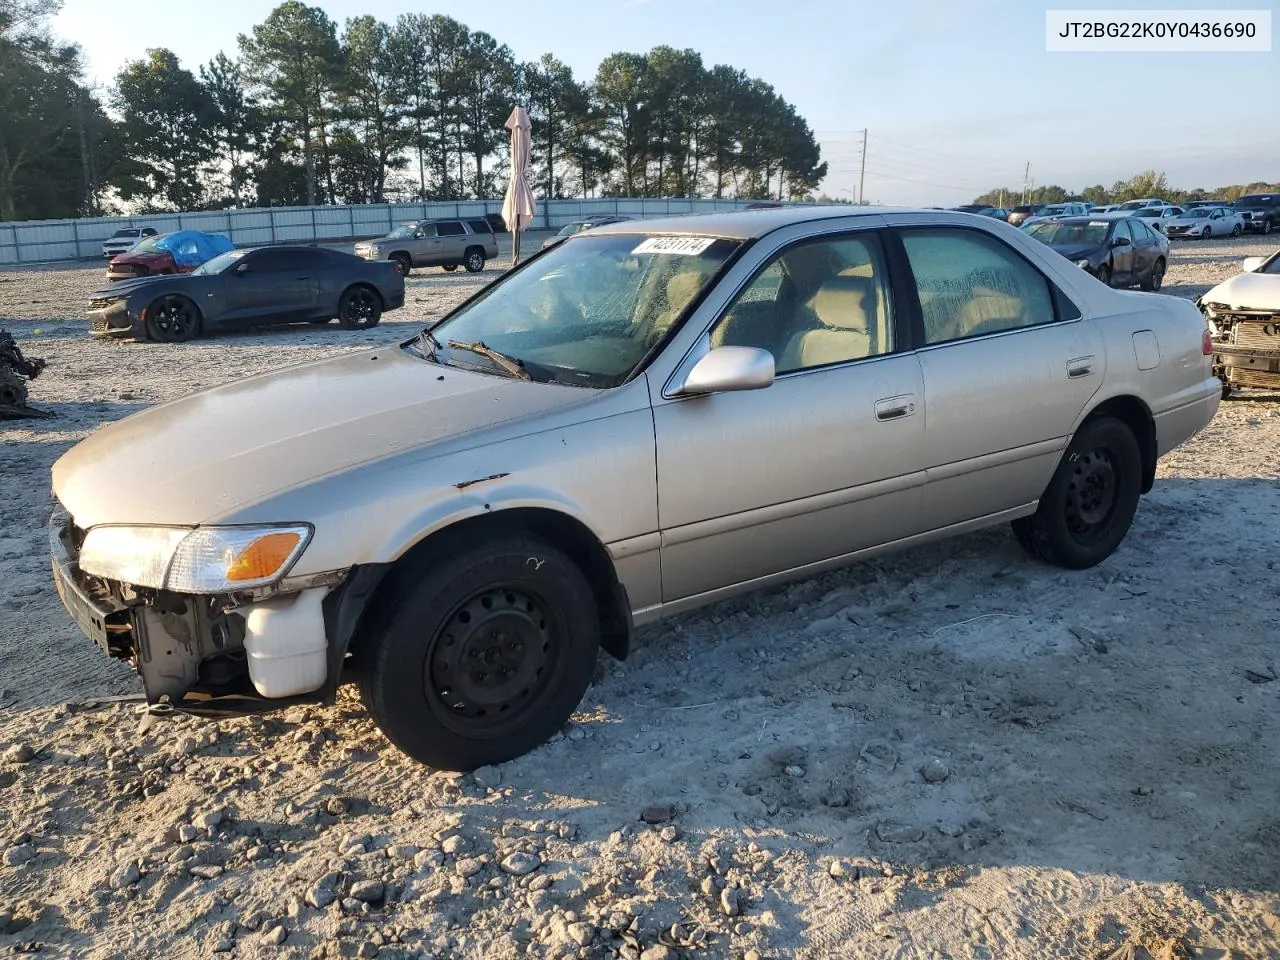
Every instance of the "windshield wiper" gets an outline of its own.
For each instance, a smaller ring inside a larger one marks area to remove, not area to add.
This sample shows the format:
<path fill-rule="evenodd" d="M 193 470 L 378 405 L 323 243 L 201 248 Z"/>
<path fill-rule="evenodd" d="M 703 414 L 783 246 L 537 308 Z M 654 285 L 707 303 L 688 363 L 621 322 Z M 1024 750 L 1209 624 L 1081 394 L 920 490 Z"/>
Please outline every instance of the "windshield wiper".
<path fill-rule="evenodd" d="M 515 377 L 527 380 L 532 380 L 532 376 L 524 368 L 520 361 L 493 349 L 487 346 L 481 340 L 470 343 L 450 339 L 447 344 L 450 348 L 464 350 L 478 354 L 487 358 Z"/>
<path fill-rule="evenodd" d="M 420 351 L 426 356 L 434 358 L 441 345 L 429 329 L 424 328 L 419 335 L 418 340 Z M 429 345 L 430 349 L 426 349 Z"/>

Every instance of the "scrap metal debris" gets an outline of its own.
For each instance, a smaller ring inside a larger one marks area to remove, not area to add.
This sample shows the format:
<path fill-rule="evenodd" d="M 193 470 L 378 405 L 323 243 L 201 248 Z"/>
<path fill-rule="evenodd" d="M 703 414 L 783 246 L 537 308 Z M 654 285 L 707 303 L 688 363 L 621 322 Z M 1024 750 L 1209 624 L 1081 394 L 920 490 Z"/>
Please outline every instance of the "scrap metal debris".
<path fill-rule="evenodd" d="M 44 359 L 27 359 L 10 333 L 0 329 L 0 419 L 47 418 L 55 416 L 52 412 L 37 409 L 27 404 L 28 390 L 26 381 L 36 379 L 46 366 Z"/>

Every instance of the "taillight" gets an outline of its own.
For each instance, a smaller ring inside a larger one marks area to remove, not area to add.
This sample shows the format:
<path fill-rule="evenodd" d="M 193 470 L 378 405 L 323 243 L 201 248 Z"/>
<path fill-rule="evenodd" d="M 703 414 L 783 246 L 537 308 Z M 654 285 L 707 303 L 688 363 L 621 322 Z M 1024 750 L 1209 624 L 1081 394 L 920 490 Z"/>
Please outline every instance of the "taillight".
<path fill-rule="evenodd" d="M 1206 328 L 1202 334 L 1202 354 L 1208 356 L 1213 354 L 1213 342 L 1211 332 Z"/>

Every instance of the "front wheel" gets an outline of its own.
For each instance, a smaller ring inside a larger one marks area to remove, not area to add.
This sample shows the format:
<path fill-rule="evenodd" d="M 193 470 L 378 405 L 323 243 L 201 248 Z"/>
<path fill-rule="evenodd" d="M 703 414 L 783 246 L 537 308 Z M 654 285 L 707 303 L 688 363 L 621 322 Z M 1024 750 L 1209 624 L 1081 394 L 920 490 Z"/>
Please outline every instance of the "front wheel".
<path fill-rule="evenodd" d="M 482 271 L 485 267 L 486 259 L 484 253 L 476 247 L 466 252 L 464 260 L 464 266 L 468 272 L 475 273 Z"/>
<path fill-rule="evenodd" d="M 1165 262 L 1163 258 L 1158 258 L 1153 265 L 1150 273 L 1147 279 L 1141 283 L 1141 289 L 1152 292 L 1159 291 L 1161 287 L 1166 268 Z"/>
<path fill-rule="evenodd" d="M 453 272 L 457 270 L 458 266 L 457 264 L 446 264 L 441 267 L 446 272 Z"/>
<path fill-rule="evenodd" d="M 1097 279 L 1105 285 L 1110 286 L 1111 284 L 1112 275 L 1111 266 L 1104 264 L 1098 268 L 1096 275 Z"/>
<path fill-rule="evenodd" d="M 1036 514 L 1013 521 L 1015 538 L 1028 553 L 1046 562 L 1072 569 L 1084 569 L 1098 564 L 1115 550 L 1130 528 L 1140 498 L 1142 463 L 1137 441 L 1129 426 L 1114 417 L 1100 416 L 1086 422 L 1073 439 L 1039 503 Z"/>
<path fill-rule="evenodd" d="M 391 742 L 411 757 L 437 769 L 466 770 L 513 759 L 541 744 L 566 722 L 583 697 L 594 671 L 599 645 L 599 618 L 593 593 L 582 571 L 558 549 L 524 534 L 487 538 L 459 551 L 443 551 L 434 562 L 405 576 L 386 607 L 388 611 L 357 652 L 362 699 L 378 725 Z"/>
<path fill-rule="evenodd" d="M 190 341 L 200 332 L 200 314 L 194 303 L 185 297 L 174 295 L 169 295 L 160 298 L 147 307 L 145 313 L 145 328 L 148 338 L 154 341 L 172 343 Z"/>
<path fill-rule="evenodd" d="M 379 322 L 382 310 L 381 300 L 376 292 L 367 286 L 360 285 L 352 287 L 345 291 L 339 301 L 338 316 L 340 326 L 346 329 L 366 329 L 376 326 Z"/>
<path fill-rule="evenodd" d="M 391 259 L 395 262 L 400 275 L 407 278 L 410 275 L 412 267 L 412 262 L 409 256 L 404 253 L 398 253 L 392 255 Z"/>

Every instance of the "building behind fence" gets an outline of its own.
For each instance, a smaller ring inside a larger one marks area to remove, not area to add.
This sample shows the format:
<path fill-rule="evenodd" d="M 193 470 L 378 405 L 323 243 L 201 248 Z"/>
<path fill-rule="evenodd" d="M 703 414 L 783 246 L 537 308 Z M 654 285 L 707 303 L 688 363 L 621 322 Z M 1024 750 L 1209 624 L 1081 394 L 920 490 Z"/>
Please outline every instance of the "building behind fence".
<path fill-rule="evenodd" d="M 0 265 L 50 262 L 102 257 L 101 243 L 121 228 L 149 226 L 165 233 L 187 228 L 226 235 L 239 247 L 285 242 L 306 243 L 380 236 L 404 221 L 442 217 L 474 217 L 501 212 L 502 200 L 471 201 L 257 208 L 238 210 L 155 214 L 151 215 L 0 223 Z M 614 214 L 639 218 L 700 212 L 727 211 L 741 208 L 748 201 L 726 200 L 639 198 L 540 201 L 538 214 L 530 229 L 557 229 L 572 221 L 594 214 Z"/>

